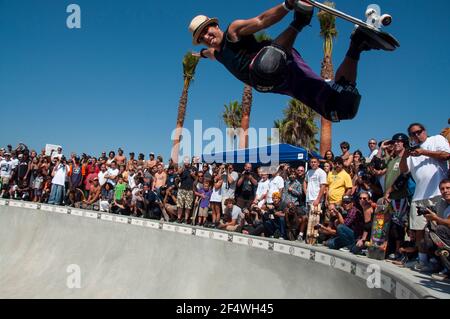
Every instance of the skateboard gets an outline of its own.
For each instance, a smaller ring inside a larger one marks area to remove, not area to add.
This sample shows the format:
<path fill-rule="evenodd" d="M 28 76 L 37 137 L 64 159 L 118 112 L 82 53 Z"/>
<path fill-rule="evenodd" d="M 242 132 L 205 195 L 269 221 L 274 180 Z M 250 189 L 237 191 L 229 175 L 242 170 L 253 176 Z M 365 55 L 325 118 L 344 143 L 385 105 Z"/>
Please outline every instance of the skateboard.
<path fill-rule="evenodd" d="M 355 24 L 359 27 L 365 28 L 365 29 L 373 32 L 385 42 L 385 50 L 389 51 L 393 51 L 401 45 L 398 40 L 394 38 L 391 34 L 381 31 L 381 26 L 389 26 L 393 20 L 391 15 L 387 14 L 381 14 L 381 10 L 380 6 L 376 4 L 372 4 L 368 6 L 365 13 L 367 20 L 365 21 L 356 18 L 334 8 L 329 7 L 321 3 L 314 0 L 301 0 L 310 4 L 315 7 L 328 13 L 335 16 Z"/>
<path fill-rule="evenodd" d="M 321 209 L 321 205 L 319 205 L 317 210 L 314 210 L 314 206 L 311 204 L 309 205 L 308 224 L 307 229 L 306 240 L 307 244 L 313 245 L 317 243 L 317 239 L 319 235 L 318 229 L 314 227 L 320 223 L 320 217 L 322 212 Z"/>
<path fill-rule="evenodd" d="M 391 218 L 391 215 L 389 211 L 389 207 L 385 205 L 377 205 L 377 209 L 376 207 L 373 218 L 371 234 L 370 241 L 367 245 L 367 256 L 372 259 L 380 260 L 384 260 L 386 255 Z"/>

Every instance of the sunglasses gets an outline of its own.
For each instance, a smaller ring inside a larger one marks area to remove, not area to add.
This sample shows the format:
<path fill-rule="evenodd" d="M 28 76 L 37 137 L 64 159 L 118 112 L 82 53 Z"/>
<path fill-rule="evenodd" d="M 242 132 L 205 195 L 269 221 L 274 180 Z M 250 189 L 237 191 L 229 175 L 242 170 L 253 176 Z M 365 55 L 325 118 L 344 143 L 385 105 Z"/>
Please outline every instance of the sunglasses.
<path fill-rule="evenodd" d="M 376 145 L 377 143 L 372 142 L 370 143 L 368 144 L 370 145 Z"/>
<path fill-rule="evenodd" d="M 410 136 L 418 136 L 422 134 L 424 130 L 422 129 L 412 132 L 410 132 Z"/>
<path fill-rule="evenodd" d="M 359 200 L 368 200 L 368 197 L 359 197 Z"/>

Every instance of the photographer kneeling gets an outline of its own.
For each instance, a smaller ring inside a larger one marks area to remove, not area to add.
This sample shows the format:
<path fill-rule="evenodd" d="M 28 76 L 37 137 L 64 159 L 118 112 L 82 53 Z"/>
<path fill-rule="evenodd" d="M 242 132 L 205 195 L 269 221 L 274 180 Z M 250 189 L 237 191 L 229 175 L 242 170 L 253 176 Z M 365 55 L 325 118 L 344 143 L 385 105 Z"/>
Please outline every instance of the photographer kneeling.
<path fill-rule="evenodd" d="M 355 207 L 351 196 L 344 196 L 342 202 L 343 207 L 332 205 L 329 206 L 330 219 L 330 223 L 329 227 L 325 227 L 319 224 L 319 233 L 322 233 L 326 235 L 332 236 L 332 238 L 326 241 L 326 245 L 331 249 L 335 249 L 348 248 L 350 251 L 356 244 L 357 240 L 361 238 L 364 228 L 364 218 L 362 213 Z"/>
<path fill-rule="evenodd" d="M 439 187 L 442 197 L 433 209 L 427 208 L 419 208 L 418 215 L 423 215 L 428 222 L 428 228 L 430 230 L 425 232 L 425 237 L 423 243 L 423 249 L 434 254 L 434 252 L 437 248 L 450 247 L 450 179 L 445 179 L 440 182 Z M 442 271 L 438 274 L 434 274 L 433 277 L 438 277 L 435 279 L 448 279 L 448 268 Z M 447 257 L 447 262 L 441 265 L 441 269 L 450 263 L 449 257 Z M 434 239 L 431 233 L 435 233 Z M 446 250 L 450 252 L 450 249 Z"/>

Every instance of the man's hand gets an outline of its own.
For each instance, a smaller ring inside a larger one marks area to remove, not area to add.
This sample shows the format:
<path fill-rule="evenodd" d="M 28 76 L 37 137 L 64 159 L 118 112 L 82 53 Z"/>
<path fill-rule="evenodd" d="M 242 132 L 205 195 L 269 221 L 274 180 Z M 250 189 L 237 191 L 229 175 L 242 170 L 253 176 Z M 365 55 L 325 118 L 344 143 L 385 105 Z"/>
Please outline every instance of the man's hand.
<path fill-rule="evenodd" d="M 420 148 L 417 149 L 413 150 L 412 150 L 409 152 L 410 156 L 416 157 L 420 156 L 425 155 L 425 150 Z"/>
<path fill-rule="evenodd" d="M 427 221 L 437 221 L 438 217 L 436 213 L 435 213 L 431 210 L 428 208 L 426 208 L 426 211 L 429 213 L 424 215 L 424 216 Z"/>
<path fill-rule="evenodd" d="M 361 239 L 359 239 L 356 244 L 356 245 L 358 248 L 362 248 L 364 245 L 364 241 Z"/>

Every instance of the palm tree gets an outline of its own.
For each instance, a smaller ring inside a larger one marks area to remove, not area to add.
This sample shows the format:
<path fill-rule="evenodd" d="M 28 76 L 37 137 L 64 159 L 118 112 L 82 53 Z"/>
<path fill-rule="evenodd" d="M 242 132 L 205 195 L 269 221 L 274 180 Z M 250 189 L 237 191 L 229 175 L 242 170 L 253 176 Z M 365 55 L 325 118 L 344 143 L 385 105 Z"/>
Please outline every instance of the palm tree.
<path fill-rule="evenodd" d="M 321 68 L 321 77 L 326 80 L 330 81 L 334 79 L 334 73 L 332 61 L 333 41 L 338 35 L 335 22 L 335 16 L 332 15 L 321 10 L 318 14 L 318 18 L 320 23 L 321 31 L 320 35 L 324 40 L 324 57 Z M 322 117 L 321 118 L 320 150 L 320 154 L 322 155 L 332 147 L 332 122 Z M 330 7 L 335 8 L 335 3 L 327 1 L 323 3 Z"/>
<path fill-rule="evenodd" d="M 180 143 L 182 137 L 181 135 L 184 124 L 185 119 L 189 88 L 194 78 L 195 71 L 198 64 L 200 58 L 192 55 L 192 52 L 187 52 L 184 57 L 182 62 L 183 68 L 183 72 L 184 84 L 182 93 L 181 97 L 179 101 L 178 111 L 175 134 L 173 144 L 171 157 L 174 163 L 178 163 Z"/>
<path fill-rule="evenodd" d="M 248 138 L 248 131 L 250 124 L 250 117 L 253 99 L 253 88 L 249 85 L 245 84 L 242 99 L 242 106 L 241 133 L 239 141 L 239 148 L 242 149 L 247 148 L 249 143 Z M 269 41 L 272 39 L 265 32 L 261 32 L 255 35 L 257 42 Z"/>
<path fill-rule="evenodd" d="M 285 117 L 281 120 L 276 120 L 274 123 L 274 127 L 279 129 L 279 136 L 281 142 L 304 147 L 313 151 L 317 151 L 317 145 L 318 141 L 315 137 L 319 130 L 316 124 L 317 113 L 301 102 L 295 99 L 291 99 L 288 104 L 288 107 L 283 112 Z"/>
<path fill-rule="evenodd" d="M 235 132 L 235 128 L 236 129 L 241 127 L 241 121 L 243 112 L 242 105 L 237 101 L 233 101 L 228 104 L 229 105 L 224 105 L 224 111 L 222 115 L 222 118 L 226 126 L 227 126 L 231 144 L 234 145 Z"/>

